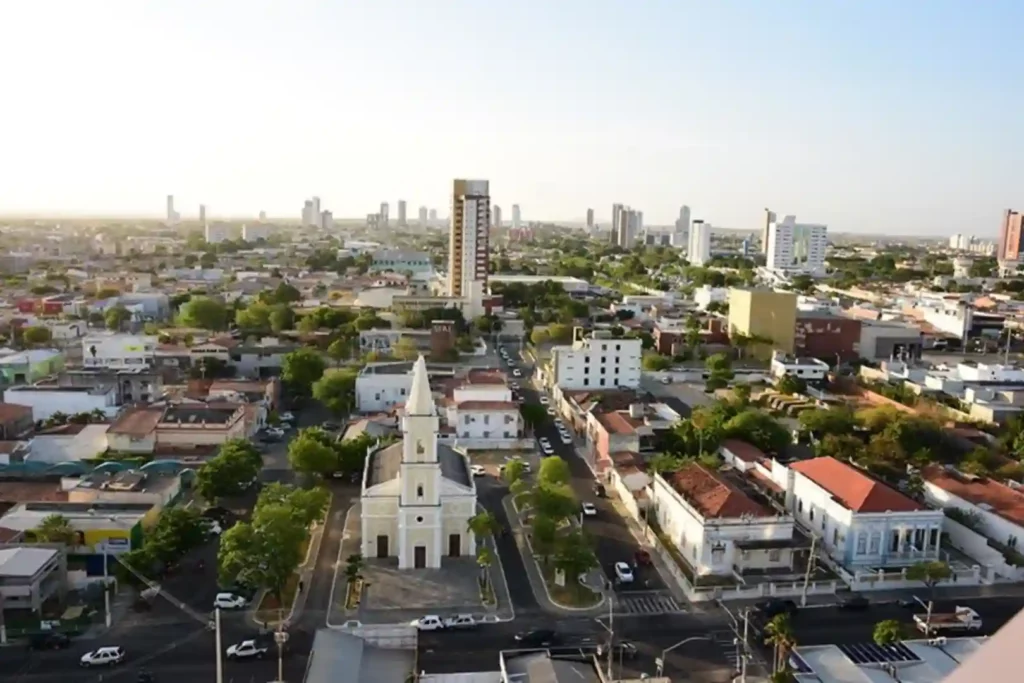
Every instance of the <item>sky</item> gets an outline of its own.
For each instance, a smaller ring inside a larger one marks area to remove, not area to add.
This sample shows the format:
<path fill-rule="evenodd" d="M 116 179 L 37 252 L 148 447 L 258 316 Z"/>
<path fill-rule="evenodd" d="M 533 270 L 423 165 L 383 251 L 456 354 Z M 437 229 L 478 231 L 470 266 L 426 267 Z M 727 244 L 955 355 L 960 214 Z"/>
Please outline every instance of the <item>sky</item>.
<path fill-rule="evenodd" d="M 1024 49 L 1018 35 L 1024 20 L 1021 0 L 713 0 L 280 0 L 34 0 L 0 3 L 0 213 L 163 215 L 166 194 L 175 194 L 180 212 L 189 217 L 205 202 L 210 216 L 299 216 L 304 198 L 315 195 L 338 217 L 365 216 L 385 201 L 407 200 L 411 217 L 422 204 L 447 214 L 452 178 L 485 178 L 506 217 L 518 202 L 524 220 L 579 220 L 593 207 L 599 223 L 609 221 L 612 202 L 643 210 L 645 224 L 671 224 L 684 203 L 712 226 L 757 229 L 764 207 L 839 231 L 923 236 L 962 233 L 993 239 L 1004 208 L 1024 208 Z"/>

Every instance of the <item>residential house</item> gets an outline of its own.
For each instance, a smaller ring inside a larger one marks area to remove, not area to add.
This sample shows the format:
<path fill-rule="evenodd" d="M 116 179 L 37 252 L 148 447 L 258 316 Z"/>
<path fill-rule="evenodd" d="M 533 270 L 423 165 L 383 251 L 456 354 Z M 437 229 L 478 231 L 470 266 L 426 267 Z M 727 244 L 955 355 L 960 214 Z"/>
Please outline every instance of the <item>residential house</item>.
<path fill-rule="evenodd" d="M 276 376 L 280 374 L 285 355 L 299 348 L 298 344 L 273 337 L 265 337 L 259 340 L 247 340 L 231 349 L 229 362 L 233 366 L 240 377 L 259 378 Z"/>
<path fill-rule="evenodd" d="M 876 480 L 857 468 L 830 457 L 819 457 L 789 464 L 790 478 L 787 488 L 787 506 L 798 522 L 820 539 L 820 547 L 834 560 L 849 570 L 876 568 L 898 568 L 940 558 L 940 539 L 944 516 L 942 510 L 931 509 Z"/>
<path fill-rule="evenodd" d="M 653 452 L 656 447 L 656 431 L 670 429 L 679 419 L 679 414 L 664 404 L 645 405 L 634 401 L 626 410 L 594 410 L 588 414 L 585 434 L 587 440 L 584 456 L 597 475 L 606 475 L 617 453 L 630 453 L 640 455 Z"/>
<path fill-rule="evenodd" d="M 111 425 L 107 433 L 107 442 L 110 449 L 122 452 L 146 454 L 172 454 L 178 452 L 214 452 L 218 446 L 231 439 L 250 439 L 266 421 L 268 410 L 265 405 L 255 404 L 220 402 L 180 401 L 128 409 Z"/>
<path fill-rule="evenodd" d="M 770 374 L 776 381 L 787 375 L 803 380 L 808 383 L 820 383 L 826 381 L 829 370 L 829 365 L 823 361 L 809 357 L 796 357 L 776 352 L 772 356 L 770 367 Z"/>
<path fill-rule="evenodd" d="M 64 355 L 56 349 L 34 349 L 11 354 L 0 356 L 0 381 L 6 384 L 29 384 L 54 374 L 64 367 Z"/>
<path fill-rule="evenodd" d="M 1006 484 L 990 478 L 964 473 L 953 468 L 934 465 L 924 469 L 921 474 L 924 484 L 924 494 L 926 502 L 941 509 L 954 508 L 973 520 L 969 527 L 1004 548 L 1020 553 L 1024 547 L 1024 490 L 1015 481 Z"/>
<path fill-rule="evenodd" d="M 470 447 L 508 448 L 515 446 L 523 433 L 523 424 L 518 404 L 512 399 L 512 393 L 505 380 L 503 374 L 484 371 L 471 371 L 459 386 L 454 386 L 450 391 L 450 396 L 444 403 L 444 420 L 453 431 L 459 445 Z"/>
<path fill-rule="evenodd" d="M 109 418 L 117 414 L 119 407 L 117 387 L 113 385 L 81 386 L 60 386 L 56 384 L 37 384 L 29 386 L 14 386 L 4 391 L 4 403 L 29 407 L 35 420 L 45 420 L 57 413 L 69 415 L 99 411 Z"/>
<path fill-rule="evenodd" d="M 721 474 L 692 462 L 677 472 L 664 475 L 654 474 L 651 492 L 652 502 L 660 528 L 678 549 L 697 575 L 715 575 L 730 576 L 736 573 L 791 573 L 795 553 L 805 545 L 795 533 L 793 517 L 779 512 L 763 502 L 755 499 Z"/>

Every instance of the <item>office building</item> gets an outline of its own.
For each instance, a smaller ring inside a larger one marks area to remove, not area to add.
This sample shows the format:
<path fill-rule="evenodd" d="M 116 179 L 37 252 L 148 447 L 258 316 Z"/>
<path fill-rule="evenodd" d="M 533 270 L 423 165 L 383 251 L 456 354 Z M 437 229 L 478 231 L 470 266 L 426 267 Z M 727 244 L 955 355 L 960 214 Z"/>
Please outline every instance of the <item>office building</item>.
<path fill-rule="evenodd" d="M 305 200 L 303 205 L 301 221 L 303 228 L 313 224 L 312 211 L 313 213 L 313 205 L 311 200 Z"/>
<path fill-rule="evenodd" d="M 302 225 L 305 227 L 323 227 L 321 222 L 322 214 L 319 197 L 313 197 L 304 202 L 302 213 Z"/>
<path fill-rule="evenodd" d="M 424 228 L 427 226 L 428 218 L 428 211 L 426 207 L 420 206 L 418 213 L 418 222 L 420 227 Z"/>
<path fill-rule="evenodd" d="M 380 227 L 387 228 L 389 224 L 389 204 L 386 202 L 382 202 L 380 205 L 379 218 L 379 223 L 378 223 Z"/>
<path fill-rule="evenodd" d="M 398 213 L 397 215 L 398 227 L 406 227 L 407 223 L 407 204 L 405 200 L 399 200 L 397 208 Z"/>
<path fill-rule="evenodd" d="M 770 227 L 772 224 L 776 222 L 776 214 L 772 211 L 766 208 L 764 211 L 764 220 L 761 231 L 761 251 L 764 255 L 768 253 L 768 246 Z"/>
<path fill-rule="evenodd" d="M 748 352 L 751 356 L 764 360 L 771 359 L 773 349 L 782 351 L 788 354 L 794 353 L 795 346 L 797 311 L 797 294 L 789 292 L 778 292 L 766 289 L 747 289 L 731 288 L 729 292 L 728 306 L 729 304 L 728 323 L 730 336 L 743 335 L 756 341 L 751 344 Z"/>
<path fill-rule="evenodd" d="M 485 180 L 474 180 L 456 179 L 453 184 L 450 224 L 448 283 L 449 296 L 464 300 L 463 312 L 467 320 L 484 314 L 484 298 L 487 291 L 489 257 L 490 207 L 489 183 Z M 518 207 L 513 206 L 513 215 L 517 215 Z"/>
<path fill-rule="evenodd" d="M 701 220 L 695 220 L 692 224 L 689 233 L 687 255 L 687 260 L 690 265 L 699 266 L 703 266 L 710 261 L 710 244 L 711 226 Z"/>
<path fill-rule="evenodd" d="M 432 223 L 436 222 L 438 218 L 436 209 L 430 209 L 429 212 L 429 221 Z"/>
<path fill-rule="evenodd" d="M 997 258 L 999 262 L 1016 262 L 1021 260 L 1021 256 L 1024 251 L 1024 214 L 1008 208 L 1004 213 L 1000 228 L 997 252 Z"/>
<path fill-rule="evenodd" d="M 204 225 L 204 239 L 209 244 L 216 244 L 227 240 L 232 239 L 233 230 L 231 225 L 220 223 L 208 224 Z"/>
<path fill-rule="evenodd" d="M 502 227 L 502 214 L 501 207 L 495 204 L 492 208 L 493 227 L 497 229 Z"/>
<path fill-rule="evenodd" d="M 167 195 L 166 200 L 166 219 L 167 223 L 173 225 L 178 223 L 180 216 L 175 208 L 173 195 Z"/>
<path fill-rule="evenodd" d="M 521 217 L 520 208 L 518 204 L 514 204 L 512 207 L 512 228 L 515 230 L 519 230 L 521 227 Z"/>
<path fill-rule="evenodd" d="M 206 223 L 206 206 L 203 204 L 199 204 L 199 221 L 202 225 Z"/>
<path fill-rule="evenodd" d="M 333 216 L 332 212 L 328 210 L 325 210 L 321 212 L 319 219 L 319 227 L 324 230 L 328 231 L 333 230 L 334 225 L 333 222 Z"/>
<path fill-rule="evenodd" d="M 691 220 L 691 210 L 689 206 L 684 205 L 680 207 L 679 216 L 675 223 L 676 233 L 685 233 L 689 231 Z"/>
<path fill-rule="evenodd" d="M 768 245 L 766 253 L 766 266 L 770 269 L 791 272 L 807 272 L 811 273 L 823 271 L 827 244 L 827 226 L 819 224 L 798 224 L 794 215 L 788 215 L 780 222 L 776 221 L 769 224 Z"/>
<path fill-rule="evenodd" d="M 633 212 L 634 216 L 633 218 L 635 227 L 633 234 L 638 235 L 642 233 L 644 225 L 643 220 L 643 212 L 638 210 Z"/>
<path fill-rule="evenodd" d="M 588 208 L 586 214 L 586 226 L 590 231 L 594 226 L 594 211 L 592 208 Z"/>

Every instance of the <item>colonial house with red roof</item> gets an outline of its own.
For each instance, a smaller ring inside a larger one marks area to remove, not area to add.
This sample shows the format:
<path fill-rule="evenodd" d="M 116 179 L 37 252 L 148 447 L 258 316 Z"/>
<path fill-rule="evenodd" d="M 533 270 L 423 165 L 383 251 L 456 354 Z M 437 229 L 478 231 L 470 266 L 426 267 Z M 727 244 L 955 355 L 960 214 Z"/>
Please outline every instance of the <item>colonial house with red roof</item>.
<path fill-rule="evenodd" d="M 831 558 L 848 570 L 907 567 L 919 562 L 939 559 L 940 540 L 944 517 L 943 510 L 928 508 L 852 466 L 830 457 L 820 457 L 789 464 L 791 478 L 787 487 L 787 505 L 799 523 L 818 537 L 820 546 Z"/>
<path fill-rule="evenodd" d="M 734 572 L 784 575 L 792 571 L 795 554 L 807 547 L 806 539 L 795 532 L 793 517 L 782 513 L 752 491 L 746 491 L 723 473 L 710 470 L 697 463 L 693 463 L 672 474 L 654 474 L 651 488 L 652 506 L 660 527 L 697 575 L 714 575 L 731 576 Z"/>

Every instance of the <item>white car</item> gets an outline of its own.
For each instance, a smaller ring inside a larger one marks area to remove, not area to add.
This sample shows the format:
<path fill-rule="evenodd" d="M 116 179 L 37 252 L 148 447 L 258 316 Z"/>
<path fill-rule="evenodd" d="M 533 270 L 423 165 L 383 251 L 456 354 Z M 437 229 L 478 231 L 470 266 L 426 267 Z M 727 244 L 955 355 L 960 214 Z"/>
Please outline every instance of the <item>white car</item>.
<path fill-rule="evenodd" d="M 549 406 L 546 411 L 546 413 L 550 416 L 555 416 L 556 414 L 555 410 L 554 408 Z"/>
<path fill-rule="evenodd" d="M 123 661 L 125 654 L 123 648 L 116 646 L 100 647 L 99 649 L 83 654 L 80 660 L 80 665 L 84 667 L 105 666 L 117 664 Z"/>
<path fill-rule="evenodd" d="M 517 378 L 521 378 L 522 377 L 522 373 L 518 368 L 513 370 L 513 376 Z"/>
<path fill-rule="evenodd" d="M 614 570 L 617 580 L 621 583 L 632 583 L 634 579 L 633 570 L 626 562 L 616 562 L 614 566 Z"/>
<path fill-rule="evenodd" d="M 473 616 L 468 614 L 461 614 L 450 617 L 444 619 L 444 627 L 450 629 L 474 629 L 478 624 Z"/>
<path fill-rule="evenodd" d="M 555 454 L 553 447 L 549 444 L 542 444 L 541 447 L 542 452 L 547 456 L 550 456 Z"/>
<path fill-rule="evenodd" d="M 294 422 L 296 418 L 293 413 L 289 412 L 285 412 L 279 415 L 279 419 L 283 422 Z"/>
<path fill-rule="evenodd" d="M 482 465 L 471 465 L 470 469 L 472 476 L 476 477 L 483 476 L 487 473 L 485 469 Z"/>
<path fill-rule="evenodd" d="M 428 615 L 412 621 L 410 625 L 421 631 L 433 631 L 445 628 L 445 623 L 438 615 Z"/>
<path fill-rule="evenodd" d="M 269 649 L 267 646 L 259 645 L 253 640 L 246 640 L 230 646 L 226 650 L 226 658 L 235 660 L 240 659 L 262 658 L 268 653 Z"/>
<path fill-rule="evenodd" d="M 267 427 L 265 431 L 266 435 L 278 438 L 282 438 L 285 434 L 285 430 L 278 427 Z"/>
<path fill-rule="evenodd" d="M 222 526 L 218 522 L 214 520 L 206 524 L 206 530 L 209 535 L 214 536 L 220 536 L 223 532 Z"/>
<path fill-rule="evenodd" d="M 596 506 L 592 503 L 588 502 L 584 502 L 582 505 L 582 512 L 584 516 L 589 517 L 597 516 L 598 512 Z"/>
<path fill-rule="evenodd" d="M 539 398 L 539 402 L 544 405 L 548 404 L 550 400 L 548 396 L 542 394 Z"/>
<path fill-rule="evenodd" d="M 218 593 L 215 598 L 213 604 L 214 608 L 227 609 L 240 609 L 245 607 L 248 602 L 244 597 L 230 593 Z"/>
<path fill-rule="evenodd" d="M 568 445 L 573 443 L 573 439 L 571 435 L 567 432 L 562 431 L 564 432 L 560 432 L 562 442 Z"/>

